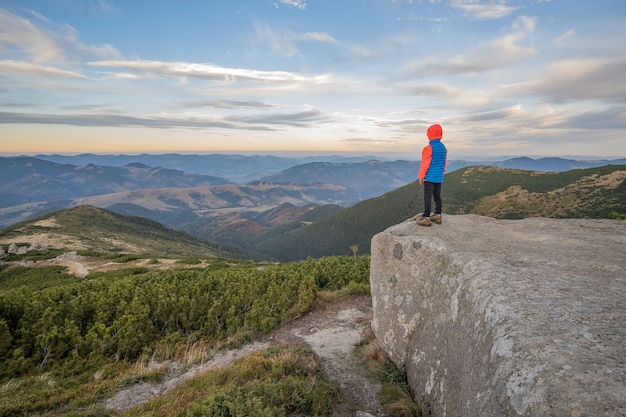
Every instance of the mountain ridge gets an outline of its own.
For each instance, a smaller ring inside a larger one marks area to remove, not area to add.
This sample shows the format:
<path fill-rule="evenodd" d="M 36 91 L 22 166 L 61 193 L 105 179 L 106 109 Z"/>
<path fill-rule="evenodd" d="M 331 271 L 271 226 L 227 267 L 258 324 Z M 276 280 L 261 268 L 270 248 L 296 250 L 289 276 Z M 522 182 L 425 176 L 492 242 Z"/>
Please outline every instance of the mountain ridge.
<path fill-rule="evenodd" d="M 108 210 L 86 205 L 82 205 L 69 209 L 60 210 L 30 221 L 19 223 L 6 229 L 0 230 L 0 241 L 6 245 L 12 243 L 39 247 L 43 249 L 58 249 L 78 251 L 91 251 L 105 253 L 121 253 L 142 255 L 215 257 L 222 256 L 230 257 L 239 256 L 243 257 L 250 255 L 241 249 L 206 241 L 181 231 L 169 229 L 157 222 L 144 217 L 126 216 Z"/>
<path fill-rule="evenodd" d="M 5 195 L 18 195 L 22 197 L 23 202 L 28 202 L 89 196 L 144 188 L 185 187 L 204 185 L 220 185 L 229 183 L 225 179 L 207 175 L 195 174 L 173 169 L 158 167 L 150 167 L 140 163 L 133 163 L 119 167 L 101 166 L 93 164 L 81 165 L 60 164 L 31 157 L 17 157 L 13 158 L 0 158 L 0 173 L 5 180 L 0 187 L 0 202 L 3 202 Z"/>
<path fill-rule="evenodd" d="M 390 158 L 370 155 L 356 156 L 328 155 L 322 156 L 284 157 L 269 155 L 215 154 L 182 154 L 170 153 L 166 154 L 110 155 L 83 154 L 77 155 L 48 155 L 40 154 L 33 157 L 63 164 L 84 165 L 91 163 L 96 165 L 121 166 L 134 162 L 140 162 L 148 166 L 156 166 L 225 178 L 230 182 L 245 183 L 278 173 L 296 166 L 316 162 L 343 163 L 362 163 L 374 160 L 389 162 L 404 160 L 419 163 L 420 152 L 417 148 L 413 158 L 405 156 L 401 158 Z M 448 172 L 467 166 L 476 165 L 498 166 L 543 171 L 559 171 L 582 168 L 591 168 L 611 164 L 626 164 L 626 158 L 594 158 L 536 157 L 517 156 L 513 157 L 488 158 L 473 160 L 450 158 L 448 162 Z M 522 165 L 530 162 L 535 165 Z"/>

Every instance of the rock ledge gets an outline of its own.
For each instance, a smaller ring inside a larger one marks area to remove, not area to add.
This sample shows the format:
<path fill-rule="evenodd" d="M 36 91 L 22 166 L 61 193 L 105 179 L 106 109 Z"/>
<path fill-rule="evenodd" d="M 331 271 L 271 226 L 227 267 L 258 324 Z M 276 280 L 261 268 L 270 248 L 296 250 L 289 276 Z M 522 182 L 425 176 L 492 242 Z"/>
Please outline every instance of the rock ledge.
<path fill-rule="evenodd" d="M 626 222 L 612 220 L 554 219 L 497 220 L 473 215 L 445 216 L 443 225 L 418 226 L 412 219 L 381 232 L 372 239 L 371 284 L 373 311 L 372 327 L 379 341 L 396 364 L 405 370 L 415 398 L 428 416 L 625 416 L 626 411 Z"/>

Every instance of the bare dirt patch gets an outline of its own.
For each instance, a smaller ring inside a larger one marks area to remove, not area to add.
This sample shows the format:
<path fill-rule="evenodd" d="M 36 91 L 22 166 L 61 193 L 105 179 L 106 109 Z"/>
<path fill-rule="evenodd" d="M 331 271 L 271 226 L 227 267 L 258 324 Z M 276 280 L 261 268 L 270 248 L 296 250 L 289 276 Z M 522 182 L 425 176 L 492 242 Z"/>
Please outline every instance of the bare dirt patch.
<path fill-rule="evenodd" d="M 72 250 L 87 250 L 88 248 L 87 244 L 82 243 L 72 236 L 52 231 L 44 231 L 40 232 L 30 232 L 11 238 L 13 242 L 18 242 L 22 244 L 36 245 L 42 248 L 72 248 Z M 46 227 L 59 227 L 48 224 Z M 2 242 L 8 244 L 11 242 Z"/>
<path fill-rule="evenodd" d="M 122 263 L 114 262 L 106 258 L 92 257 L 79 255 L 76 251 L 70 251 L 51 259 L 36 261 L 11 261 L 5 262 L 5 265 L 10 266 L 35 267 L 52 266 L 56 265 L 66 267 L 68 273 L 80 278 L 84 278 L 89 274 L 95 272 L 107 272 L 115 270 L 142 267 L 151 270 L 166 270 L 171 269 L 177 266 L 182 267 L 176 259 L 139 259 Z M 198 269 L 209 265 L 211 261 L 202 261 L 197 265 Z"/>
<path fill-rule="evenodd" d="M 50 228 L 55 228 L 62 227 L 55 221 L 57 220 L 53 217 L 50 218 L 38 221 L 33 224 L 35 226 Z"/>

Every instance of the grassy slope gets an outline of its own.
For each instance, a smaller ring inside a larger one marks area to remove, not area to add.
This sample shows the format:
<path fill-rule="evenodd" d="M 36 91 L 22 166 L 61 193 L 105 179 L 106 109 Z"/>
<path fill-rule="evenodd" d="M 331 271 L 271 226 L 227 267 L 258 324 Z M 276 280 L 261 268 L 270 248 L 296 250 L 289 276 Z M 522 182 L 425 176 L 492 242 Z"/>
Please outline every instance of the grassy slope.
<path fill-rule="evenodd" d="M 626 165 L 609 165 L 597 168 L 574 170 L 558 173 L 544 173 L 488 167 L 471 167 L 452 173 L 446 177 L 445 194 L 446 212 L 453 214 L 473 213 L 498 218 L 510 218 L 514 219 L 530 217 L 575 218 L 607 218 L 611 211 L 626 212 Z"/>
<path fill-rule="evenodd" d="M 89 250 L 97 252 L 117 252 L 141 254 L 157 254 L 161 256 L 188 256 L 203 257 L 228 256 L 230 250 L 197 239 L 187 234 L 169 229 L 156 222 L 140 217 L 123 216 L 110 211 L 89 206 L 80 206 L 75 208 L 56 212 L 32 221 L 21 223 L 0 231 L 0 243 L 6 245 L 10 243 L 38 243 L 44 247 L 64 248 L 71 250 Z M 233 251 L 232 255 L 245 255 Z"/>

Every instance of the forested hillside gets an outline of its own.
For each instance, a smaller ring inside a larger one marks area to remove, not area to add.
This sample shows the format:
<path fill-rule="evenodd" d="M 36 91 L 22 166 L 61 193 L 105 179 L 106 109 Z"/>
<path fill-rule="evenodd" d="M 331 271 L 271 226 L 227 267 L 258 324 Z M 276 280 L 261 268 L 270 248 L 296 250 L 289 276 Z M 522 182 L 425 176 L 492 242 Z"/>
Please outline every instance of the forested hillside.
<path fill-rule="evenodd" d="M 0 385 L 0 416 L 41 415 L 103 416 L 112 414 L 103 409 L 102 401 L 119 389 L 146 381 L 159 380 L 162 370 L 133 369 L 135 363 L 142 364 L 149 360 L 175 360 L 202 361 L 220 344 L 241 342 L 263 332 L 267 333 L 311 308 L 318 292 L 341 290 L 364 294 L 369 290 L 369 257 L 364 257 L 309 259 L 301 263 L 261 265 L 249 263 L 234 263 L 216 268 L 178 268 L 165 271 L 149 271 L 144 268 L 133 268 L 111 272 L 90 274 L 88 279 L 75 278 L 59 268 L 0 267 Z M 302 381 L 288 372 L 284 382 L 275 375 L 274 383 L 303 385 L 304 391 L 293 398 L 311 397 L 304 402 L 296 402 L 289 406 L 307 415 L 314 414 L 317 406 L 314 391 L 324 381 L 316 372 L 302 374 Z M 246 404 L 245 399 L 238 398 L 236 389 L 232 394 L 232 406 L 250 410 L 269 406 L 262 404 Z M 278 357 L 276 363 L 288 366 L 289 358 Z M 322 409 L 327 409 L 329 400 L 324 400 Z M 244 375 L 242 382 L 253 376 Z"/>
<path fill-rule="evenodd" d="M 283 237 L 294 230 L 312 223 L 334 213 L 341 211 L 343 207 L 333 204 L 327 204 L 322 206 L 312 205 L 297 207 L 288 202 L 278 207 L 255 216 L 238 213 L 232 213 L 228 215 L 218 216 L 200 225 L 183 225 L 182 228 L 196 235 L 202 236 L 213 241 L 217 241 L 255 251 L 259 243 L 265 241 Z"/>
<path fill-rule="evenodd" d="M 517 219 L 529 217 L 576 218 L 609 218 L 611 213 L 626 214 L 626 165 L 610 165 L 602 167 L 554 173 L 546 173 L 490 167 L 469 167 L 446 174 L 442 192 L 445 226 L 445 214 L 477 214 L 498 218 Z M 317 257 L 338 254 L 349 254 L 354 245 L 358 246 L 359 253 L 370 253 L 370 239 L 377 233 L 395 224 L 405 221 L 423 210 L 423 193 L 419 183 L 414 182 L 377 198 L 370 199 L 287 234 L 279 238 L 258 243 L 257 250 L 282 260 L 304 259 L 308 256 Z"/>
<path fill-rule="evenodd" d="M 309 225 L 297 229 L 276 239 L 269 239 L 258 244 L 255 250 L 283 260 L 305 259 L 309 257 L 320 257 L 330 253 L 346 255 L 351 253 L 351 247 L 358 248 L 358 253 L 367 254 L 370 250 L 370 240 L 375 234 L 416 214 L 417 208 L 423 200 L 415 184 L 409 184 L 385 195 L 367 200 L 356 205 L 324 218 Z"/>

